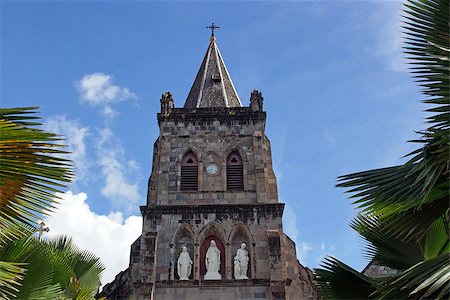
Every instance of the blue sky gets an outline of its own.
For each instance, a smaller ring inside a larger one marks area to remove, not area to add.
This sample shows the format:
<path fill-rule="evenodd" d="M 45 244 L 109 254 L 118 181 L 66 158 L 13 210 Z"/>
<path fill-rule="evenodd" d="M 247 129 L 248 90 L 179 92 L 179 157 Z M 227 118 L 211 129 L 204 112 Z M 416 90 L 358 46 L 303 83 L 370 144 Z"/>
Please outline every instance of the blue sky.
<path fill-rule="evenodd" d="M 334 187 L 338 175 L 401 163 L 401 158 L 413 147 L 405 142 L 415 137 L 414 131 L 423 128 L 419 90 L 411 79 L 401 52 L 400 15 L 401 3 L 388 1 L 231 2 L 69 1 L 1 1 L 1 46 L 0 99 L 2 107 L 23 106 L 40 106 L 47 128 L 66 135 L 77 167 L 77 180 L 70 188 L 58 213 L 48 219 L 52 234 L 67 233 L 72 234 L 81 246 L 97 252 L 108 266 L 104 281 L 109 281 L 116 272 L 126 266 L 129 245 L 140 233 L 139 205 L 145 204 L 146 184 L 150 172 L 153 143 L 159 133 L 156 119 L 161 93 L 172 91 L 177 108 L 183 105 L 209 42 L 210 33 L 205 27 L 213 21 L 222 28 L 217 31 L 217 42 L 243 104 L 248 105 L 250 92 L 255 88 L 262 91 L 268 116 L 266 132 L 271 141 L 274 166 L 278 180 L 280 201 L 286 203 L 284 222 L 285 230 L 297 243 L 298 255 L 302 263 L 311 268 L 317 267 L 324 255 L 331 254 L 360 270 L 367 264 L 361 254 L 362 242 L 347 225 L 356 212 L 342 190 Z"/>

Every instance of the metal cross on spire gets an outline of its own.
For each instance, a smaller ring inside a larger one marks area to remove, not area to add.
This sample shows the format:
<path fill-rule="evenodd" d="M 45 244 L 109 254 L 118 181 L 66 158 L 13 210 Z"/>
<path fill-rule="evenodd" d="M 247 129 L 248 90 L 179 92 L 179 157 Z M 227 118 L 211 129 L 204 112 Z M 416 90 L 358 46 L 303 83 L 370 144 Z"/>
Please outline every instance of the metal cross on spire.
<path fill-rule="evenodd" d="M 212 33 L 211 37 L 212 36 L 214 36 L 214 31 L 219 28 L 220 28 L 220 26 L 216 26 L 214 23 L 213 21 L 211 25 L 206 27 L 206 28 L 211 29 Z"/>
<path fill-rule="evenodd" d="M 48 232 L 51 230 L 47 227 L 45 227 L 45 223 L 43 222 L 41 222 L 39 227 L 37 227 L 35 228 L 35 232 L 38 232 L 38 237 L 39 241 L 41 239 L 44 232 Z"/>

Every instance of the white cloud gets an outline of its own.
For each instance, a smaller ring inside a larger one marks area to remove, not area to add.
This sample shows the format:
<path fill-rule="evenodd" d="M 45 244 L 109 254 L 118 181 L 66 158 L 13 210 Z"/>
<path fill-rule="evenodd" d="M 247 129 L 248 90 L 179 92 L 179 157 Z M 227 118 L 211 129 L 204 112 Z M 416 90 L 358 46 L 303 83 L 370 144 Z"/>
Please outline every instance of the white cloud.
<path fill-rule="evenodd" d="M 87 195 L 84 193 L 74 194 L 70 191 L 63 194 L 58 194 L 62 199 L 56 212 L 44 220 L 46 224 L 50 229 L 47 237 L 54 237 L 63 234 L 71 236 L 76 244 L 82 249 L 91 251 L 100 257 L 101 261 L 105 264 L 106 268 L 102 275 L 102 283 L 105 284 L 112 281 L 117 273 L 127 268 L 129 261 L 130 245 L 140 236 L 142 229 L 142 217 L 138 216 L 130 216 L 124 220 L 121 212 L 114 212 L 107 215 L 99 215 L 92 211 L 86 203 Z"/>
<path fill-rule="evenodd" d="M 64 115 L 56 115 L 48 118 L 44 125 L 45 130 L 50 132 L 59 134 L 65 136 L 65 143 L 68 147 L 67 151 L 70 151 L 69 157 L 73 161 L 76 173 L 75 180 L 82 180 L 88 175 L 89 162 L 86 155 L 86 145 L 85 140 L 89 133 L 89 128 L 81 126 L 78 122 L 69 119 Z"/>
<path fill-rule="evenodd" d="M 82 100 L 92 105 L 101 107 L 101 112 L 109 119 L 113 118 L 118 115 L 118 112 L 112 108 L 112 104 L 120 101 L 137 99 L 136 95 L 127 87 L 123 87 L 113 84 L 113 76 L 102 73 L 94 73 L 83 76 L 76 84 Z"/>
<path fill-rule="evenodd" d="M 113 132 L 108 128 L 102 128 L 99 133 L 100 137 L 97 144 L 97 162 L 100 166 L 105 180 L 105 184 L 101 190 L 102 195 L 114 201 L 113 204 L 117 205 L 126 205 L 125 208 L 128 212 L 134 210 L 137 206 L 137 202 L 142 198 L 139 192 L 138 182 L 131 183 L 128 174 L 133 172 L 134 174 L 139 168 L 139 164 L 133 160 L 123 163 L 124 159 L 124 151 L 120 144 L 116 141 Z"/>
<path fill-rule="evenodd" d="M 108 106 L 104 106 L 101 112 L 102 112 L 104 116 L 108 119 L 112 119 L 119 115 L 119 113 L 118 111 L 113 109 L 112 107 Z"/>
<path fill-rule="evenodd" d="M 102 195 L 111 199 L 119 198 L 132 200 L 133 201 L 138 201 L 140 197 L 137 183 L 132 184 L 128 182 L 124 174 L 124 167 L 117 158 L 117 152 L 113 150 L 108 151 L 103 151 L 98 161 L 102 169 L 102 172 L 105 178 L 105 185 L 101 191 Z"/>
<path fill-rule="evenodd" d="M 127 213 L 134 211 L 136 209 L 138 201 L 142 199 L 139 190 L 140 167 L 138 162 L 132 159 L 127 161 L 125 158 L 125 150 L 110 128 L 104 128 L 91 134 L 88 127 L 84 127 L 76 121 L 69 119 L 65 116 L 56 115 L 49 118 L 45 124 L 44 128 L 48 131 L 63 135 L 66 139 L 65 143 L 68 145 L 69 157 L 73 162 L 76 171 L 75 180 L 82 182 L 91 177 L 94 172 L 101 173 L 101 177 L 104 181 L 104 185 L 100 191 L 103 196 L 109 199 L 116 208 L 124 208 Z M 88 151 L 89 142 L 95 141 L 94 147 L 96 152 L 88 154 L 93 151 Z M 99 166 L 101 171 L 97 171 Z"/>
<path fill-rule="evenodd" d="M 299 261 L 303 264 L 305 264 L 305 261 L 310 251 L 314 249 L 314 246 L 310 243 L 304 242 L 300 242 L 296 247 L 297 254 Z"/>

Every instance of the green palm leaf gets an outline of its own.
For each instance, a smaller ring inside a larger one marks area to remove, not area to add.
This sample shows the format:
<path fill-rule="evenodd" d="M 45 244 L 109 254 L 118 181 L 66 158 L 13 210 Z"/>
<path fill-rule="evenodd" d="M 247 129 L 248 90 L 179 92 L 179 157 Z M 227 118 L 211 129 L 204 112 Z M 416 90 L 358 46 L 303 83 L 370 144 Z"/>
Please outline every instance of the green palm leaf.
<path fill-rule="evenodd" d="M 19 299 L 77 299 L 85 297 L 93 299 L 100 285 L 100 275 L 104 268 L 98 257 L 87 251 L 82 251 L 73 243 L 71 238 L 63 236 L 50 241 L 44 240 L 38 240 L 33 237 L 24 238 L 13 240 L 8 240 L 0 250 L 0 257 L 5 260 L 26 268 L 25 275 L 18 279 L 8 286 L 0 286 L 0 294 L 3 299 L 12 299 L 16 297 Z M 20 289 L 12 285 L 20 282 Z"/>
<path fill-rule="evenodd" d="M 419 138 L 410 142 L 418 144 L 420 148 L 408 154 L 409 161 L 403 165 L 360 172 L 339 177 L 337 186 L 346 188 L 361 214 L 351 223 L 351 227 L 357 231 L 366 241 L 365 256 L 379 264 L 394 268 L 402 272 L 398 275 L 380 279 L 371 285 L 367 278 L 358 276 L 351 268 L 334 259 L 327 258 L 321 269 L 316 270 L 320 291 L 328 299 L 343 298 L 410 299 L 448 299 L 450 287 L 449 205 L 450 177 L 450 67 L 449 0 L 409 0 L 405 5 L 403 26 L 405 37 L 404 52 L 410 61 L 412 74 L 426 98 L 423 102 L 430 106 L 426 111 L 429 115 L 426 120 L 429 126 L 426 130 L 418 132 Z M 347 295 L 338 289 L 347 288 L 340 277 L 346 278 L 356 285 L 359 281 L 361 289 Z"/>
<path fill-rule="evenodd" d="M 20 285 L 20 281 L 25 277 L 23 276 L 26 271 L 24 263 L 20 263 L 8 262 L 0 261 L 0 288 L 0 298 L 5 299 L 12 297 L 19 291 L 18 289 Z"/>
<path fill-rule="evenodd" d="M 398 270 L 404 270 L 423 260 L 423 241 L 410 241 L 406 242 L 387 233 L 383 223 L 375 218 L 370 218 L 359 214 L 356 219 L 351 222 L 350 226 L 362 236 L 366 242 L 365 255 L 370 261 L 376 261 L 378 265 L 389 267 Z"/>
<path fill-rule="evenodd" d="M 39 119 L 36 115 L 36 107 L 20 108 L 0 109 L 0 244 L 9 238 L 21 236 L 30 226 L 34 227 L 37 220 L 54 208 L 55 200 L 55 192 L 60 192 L 62 187 L 72 180 L 73 176 L 71 162 L 57 155 L 66 154 L 59 142 L 61 138 L 54 134 L 48 133 L 37 128 L 41 124 L 35 121 Z"/>
<path fill-rule="evenodd" d="M 380 294 L 379 299 L 404 299 L 408 298 L 421 299 L 448 299 L 449 295 L 450 269 L 449 257 L 448 252 L 432 259 L 418 263 L 400 274 L 387 281 L 377 294 Z"/>
<path fill-rule="evenodd" d="M 321 296 L 325 297 L 325 299 L 368 299 L 372 293 L 374 293 L 377 289 L 377 282 L 374 280 L 364 275 L 333 257 L 327 257 L 322 263 L 320 269 L 315 269 L 316 283 L 320 291 Z"/>

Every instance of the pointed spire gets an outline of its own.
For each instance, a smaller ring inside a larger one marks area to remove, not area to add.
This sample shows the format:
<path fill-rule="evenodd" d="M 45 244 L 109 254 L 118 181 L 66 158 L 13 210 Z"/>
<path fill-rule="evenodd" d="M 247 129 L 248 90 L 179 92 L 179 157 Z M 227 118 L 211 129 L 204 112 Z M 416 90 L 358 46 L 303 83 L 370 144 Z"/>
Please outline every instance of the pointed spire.
<path fill-rule="evenodd" d="M 211 29 L 212 33 L 209 45 L 199 70 L 190 91 L 184 106 L 186 108 L 224 107 L 241 107 L 242 105 L 238 95 L 235 89 L 230 76 L 223 61 L 222 56 L 217 46 L 214 34 L 214 29 L 220 28 L 212 23 L 213 25 L 206 27 Z"/>

